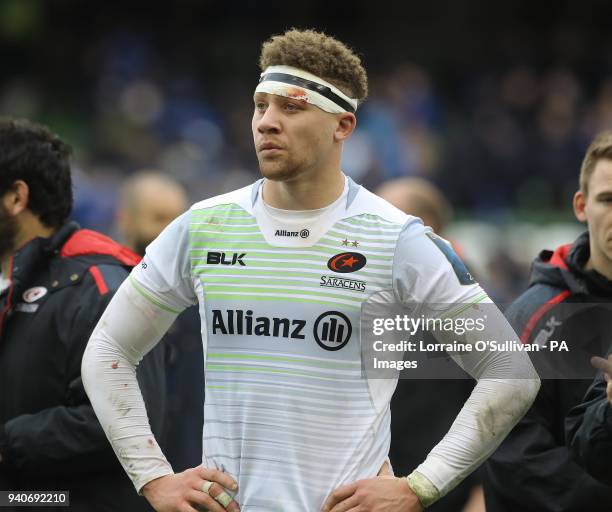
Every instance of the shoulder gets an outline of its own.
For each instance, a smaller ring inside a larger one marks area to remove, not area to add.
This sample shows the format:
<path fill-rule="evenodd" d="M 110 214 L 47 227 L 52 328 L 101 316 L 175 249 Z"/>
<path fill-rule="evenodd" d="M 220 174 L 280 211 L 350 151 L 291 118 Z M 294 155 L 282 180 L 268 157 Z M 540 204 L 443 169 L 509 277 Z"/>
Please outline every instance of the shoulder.
<path fill-rule="evenodd" d="M 565 302 L 570 298 L 571 294 L 569 290 L 540 283 L 537 283 L 531 286 L 509 305 L 505 313 L 506 317 L 521 337 L 524 342 L 528 342 L 539 324 L 547 319 L 552 313 L 556 305 Z"/>
<path fill-rule="evenodd" d="M 133 251 L 101 233 L 85 229 L 79 229 L 64 244 L 58 254 L 58 280 L 71 284 L 80 285 L 80 289 L 88 287 L 95 291 L 99 296 L 104 296 L 117 290 L 132 268 L 141 261 L 141 257 Z"/>
<path fill-rule="evenodd" d="M 84 259 L 88 257 L 93 260 L 104 261 L 106 260 L 113 261 L 119 264 L 131 267 L 137 264 L 141 258 L 138 254 L 126 247 L 120 244 L 109 237 L 98 232 L 86 229 L 79 229 L 72 234 L 64 244 L 59 253 L 60 257 L 64 259 L 76 258 L 80 258 Z"/>
<path fill-rule="evenodd" d="M 190 213 L 200 212 L 217 209 L 221 210 L 233 207 L 238 207 L 243 209 L 250 213 L 252 212 L 253 193 L 257 193 L 260 181 L 242 188 L 204 200 L 198 202 L 191 206 Z"/>
<path fill-rule="evenodd" d="M 360 216 L 369 218 L 372 222 L 377 220 L 381 224 L 386 224 L 401 227 L 411 220 L 416 220 L 417 218 L 406 214 L 382 198 L 376 195 L 362 186 L 361 186 L 352 201 L 347 210 L 347 214 L 352 217 Z"/>

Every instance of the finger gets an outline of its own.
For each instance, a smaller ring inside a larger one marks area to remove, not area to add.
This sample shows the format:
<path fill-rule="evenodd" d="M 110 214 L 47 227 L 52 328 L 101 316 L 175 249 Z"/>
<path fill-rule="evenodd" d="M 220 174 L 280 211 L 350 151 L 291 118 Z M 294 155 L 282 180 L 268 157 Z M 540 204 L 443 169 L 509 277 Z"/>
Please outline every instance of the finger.
<path fill-rule="evenodd" d="M 205 481 L 202 487 L 202 491 L 207 493 L 221 505 L 225 509 L 231 512 L 240 510 L 237 504 L 234 500 L 233 497 L 228 494 L 224 488 L 217 483 L 209 481 Z"/>
<path fill-rule="evenodd" d="M 207 509 L 196 507 L 195 507 L 187 503 L 180 506 L 180 512 L 199 512 Z"/>
<path fill-rule="evenodd" d="M 188 492 L 186 497 L 187 501 L 192 505 L 199 506 L 196 508 L 203 508 L 209 512 L 225 512 L 225 509 L 209 495 L 201 491 L 193 490 Z"/>
<path fill-rule="evenodd" d="M 238 488 L 237 482 L 231 477 L 227 474 L 223 472 L 216 469 L 211 469 L 200 466 L 200 470 L 199 474 L 204 480 L 208 480 L 212 481 L 217 482 L 222 486 L 232 491 L 236 491 Z"/>
<path fill-rule="evenodd" d="M 334 506 L 345 499 L 353 495 L 357 488 L 357 484 L 355 481 L 354 483 L 342 486 L 333 491 L 330 495 L 325 502 L 323 506 L 323 512 L 327 512 L 331 511 Z"/>
<path fill-rule="evenodd" d="M 359 506 L 359 498 L 355 495 L 353 495 L 348 498 L 335 505 L 329 512 L 347 512 L 350 510 L 356 510 Z"/>
<path fill-rule="evenodd" d="M 599 357 L 596 356 L 591 358 L 591 364 L 596 368 L 604 372 L 608 373 L 612 373 L 612 361 Z"/>

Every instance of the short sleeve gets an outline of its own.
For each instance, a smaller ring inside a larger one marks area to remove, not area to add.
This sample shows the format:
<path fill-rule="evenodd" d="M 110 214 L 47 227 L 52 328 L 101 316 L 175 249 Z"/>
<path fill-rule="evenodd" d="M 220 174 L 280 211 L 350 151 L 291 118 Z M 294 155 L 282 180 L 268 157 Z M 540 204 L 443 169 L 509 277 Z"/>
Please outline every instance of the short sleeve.
<path fill-rule="evenodd" d="M 146 253 L 141 263 L 133 269 L 130 278 L 136 289 L 147 298 L 161 307 L 177 313 L 196 303 L 197 299 L 194 289 L 191 274 L 189 228 L 191 211 L 187 211 L 172 222 L 162 232 L 146 249 Z"/>
<path fill-rule="evenodd" d="M 449 242 L 433 233 L 430 227 L 425 227 L 419 219 L 413 218 L 406 222 L 398 238 L 393 264 L 393 288 L 398 301 L 404 303 L 452 304 L 478 301 L 488 299 L 486 294 L 474 279 Z"/>

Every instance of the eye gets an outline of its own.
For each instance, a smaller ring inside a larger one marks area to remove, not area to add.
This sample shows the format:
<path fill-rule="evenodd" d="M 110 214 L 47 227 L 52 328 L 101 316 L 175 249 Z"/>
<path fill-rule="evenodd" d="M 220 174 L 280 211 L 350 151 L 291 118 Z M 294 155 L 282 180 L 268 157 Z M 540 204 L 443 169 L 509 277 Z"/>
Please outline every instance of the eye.
<path fill-rule="evenodd" d="M 290 112 L 294 112 L 300 110 L 301 110 L 300 106 L 296 104 L 291 102 L 287 102 L 285 105 L 285 110 L 289 111 Z"/>
<path fill-rule="evenodd" d="M 265 111 L 266 107 L 267 106 L 265 102 L 261 101 L 256 101 L 255 104 L 255 110 L 259 112 L 261 112 Z"/>

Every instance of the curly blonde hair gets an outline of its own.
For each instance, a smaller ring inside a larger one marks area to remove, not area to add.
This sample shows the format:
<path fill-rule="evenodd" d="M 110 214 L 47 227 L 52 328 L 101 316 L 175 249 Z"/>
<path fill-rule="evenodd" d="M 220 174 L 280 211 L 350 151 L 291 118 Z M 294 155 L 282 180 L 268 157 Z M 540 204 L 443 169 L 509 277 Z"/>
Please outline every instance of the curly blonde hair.
<path fill-rule="evenodd" d="M 321 32 L 309 29 L 303 30 L 293 28 L 280 35 L 275 35 L 263 43 L 259 65 L 263 72 L 268 66 L 279 65 L 285 65 L 295 67 L 309 72 L 333 84 L 350 97 L 358 99 L 360 103 L 364 101 L 368 93 L 367 75 L 359 57 L 348 47 L 336 39 Z"/>

